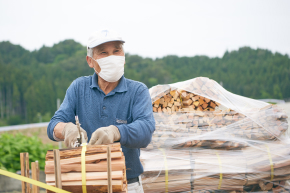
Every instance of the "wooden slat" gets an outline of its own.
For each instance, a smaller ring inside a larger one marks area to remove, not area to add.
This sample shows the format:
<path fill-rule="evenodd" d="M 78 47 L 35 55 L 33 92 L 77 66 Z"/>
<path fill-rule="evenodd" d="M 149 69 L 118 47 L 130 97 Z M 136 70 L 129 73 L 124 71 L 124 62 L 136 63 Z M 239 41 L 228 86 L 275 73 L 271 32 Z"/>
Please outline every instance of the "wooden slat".
<path fill-rule="evenodd" d="M 108 185 L 107 187 L 108 180 L 96 180 L 94 181 L 87 181 L 87 191 L 88 193 L 107 192 Z M 63 182 L 63 190 L 66 190 L 70 192 L 77 193 L 83 193 L 82 190 L 82 181 L 76 181 L 74 182 Z M 126 188 L 125 186 L 124 188 L 123 182 L 120 180 L 113 180 L 112 183 L 113 192 L 121 192 L 125 190 Z M 49 185 L 55 186 L 55 183 L 46 183 Z M 47 191 L 48 193 L 52 193 L 51 191 Z"/>
<path fill-rule="evenodd" d="M 86 171 L 89 172 L 106 172 L 107 170 L 107 162 L 106 160 L 102 160 L 102 161 L 96 163 L 86 164 Z M 79 164 L 61 164 L 61 173 L 74 172 L 81 172 L 81 165 Z M 116 171 L 121 170 L 124 168 L 125 160 L 124 158 L 118 158 L 116 159 L 112 159 L 111 164 L 112 171 Z M 45 173 L 48 174 L 54 174 L 54 165 L 53 165 L 50 164 L 45 166 Z"/>
<path fill-rule="evenodd" d="M 32 162 L 31 164 L 32 178 L 32 179 L 37 180 L 36 166 L 35 162 Z M 37 186 L 36 185 L 32 185 L 32 191 L 33 193 L 37 193 Z"/>
<path fill-rule="evenodd" d="M 78 147 L 76 148 L 62 149 L 58 150 L 60 151 L 60 158 L 62 159 L 67 158 L 80 156 L 81 155 L 82 147 Z M 86 155 L 88 155 L 100 153 L 106 153 L 107 149 L 106 150 L 106 145 L 91 145 L 87 147 Z M 111 152 L 120 151 L 121 147 L 120 143 L 113 143 L 115 144 L 111 144 Z M 52 150 L 48 150 L 46 156 L 46 161 L 51 160 L 53 160 L 53 152 Z"/>
<path fill-rule="evenodd" d="M 30 173 L 29 160 L 29 153 L 26 152 L 25 161 L 25 166 L 26 164 L 25 169 L 25 173 L 26 177 L 30 178 L 30 175 L 29 171 Z M 31 186 L 28 182 L 27 185 L 27 193 L 31 193 L 32 189 L 31 191 Z"/>
<path fill-rule="evenodd" d="M 39 181 L 40 180 L 39 175 L 40 174 L 39 169 L 39 163 L 36 159 L 35 163 L 36 169 L 36 180 Z M 39 193 L 40 191 L 40 187 L 37 186 L 37 191 L 35 192 Z"/>
<path fill-rule="evenodd" d="M 87 186 L 94 185 L 103 185 L 107 186 L 108 184 L 108 180 L 90 180 L 92 181 L 87 181 L 86 184 Z M 63 182 L 62 185 L 65 186 L 82 186 L 82 182 L 81 180 L 79 181 L 73 181 Z M 112 181 L 111 185 L 115 186 L 119 186 L 123 185 L 123 181 L 121 180 L 112 180 Z M 55 183 L 54 182 L 50 182 L 46 184 L 51 185 L 55 186 Z"/>
<path fill-rule="evenodd" d="M 56 187 L 62 189 L 61 171 L 60 163 L 60 159 L 59 150 L 55 149 L 54 151 L 53 149 L 54 155 L 54 159 L 55 171 L 55 175 Z"/>
<path fill-rule="evenodd" d="M 80 172 L 70 172 L 68 173 L 62 173 L 61 176 L 62 182 L 69 181 L 77 181 L 82 180 L 82 173 Z M 104 180 L 108 179 L 108 173 L 106 172 L 86 172 L 86 179 L 87 181 L 92 180 Z M 123 171 L 113 171 L 111 174 L 111 178 L 115 180 L 122 180 L 123 178 Z M 55 175 L 53 174 L 46 174 L 46 182 L 55 182 Z"/>
<path fill-rule="evenodd" d="M 99 160 L 108 158 L 107 157 L 107 153 L 101 153 L 99 154 L 98 154 L 86 156 L 86 163 L 93 162 Z M 60 160 L 60 164 L 68 164 L 81 163 L 81 157 L 72 157 L 74 158 L 62 159 Z M 123 154 L 121 153 L 123 152 L 112 152 L 111 155 L 112 158 L 121 158 Z M 48 164 L 52 164 L 53 166 L 54 162 L 55 161 L 46 161 L 47 166 Z"/>
<path fill-rule="evenodd" d="M 21 175 L 25 177 L 26 177 L 26 163 L 25 165 L 26 161 L 26 153 L 20 153 L 20 157 L 21 171 Z M 27 193 L 27 183 L 23 181 L 22 182 L 22 193 Z"/>
<path fill-rule="evenodd" d="M 112 193 L 113 192 L 112 189 L 112 178 L 111 163 L 111 147 L 109 146 L 107 146 L 107 170 L 108 178 L 107 176 L 108 184 L 108 193 Z"/>

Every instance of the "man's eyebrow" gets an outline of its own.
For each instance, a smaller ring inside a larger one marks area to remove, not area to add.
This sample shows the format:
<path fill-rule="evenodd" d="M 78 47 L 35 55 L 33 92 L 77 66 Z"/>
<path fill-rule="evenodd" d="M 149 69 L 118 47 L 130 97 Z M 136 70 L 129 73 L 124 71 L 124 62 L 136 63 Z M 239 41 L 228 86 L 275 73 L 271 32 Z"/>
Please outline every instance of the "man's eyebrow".
<path fill-rule="evenodd" d="M 98 52 L 100 52 L 104 50 L 104 47 L 100 47 L 98 50 Z"/>

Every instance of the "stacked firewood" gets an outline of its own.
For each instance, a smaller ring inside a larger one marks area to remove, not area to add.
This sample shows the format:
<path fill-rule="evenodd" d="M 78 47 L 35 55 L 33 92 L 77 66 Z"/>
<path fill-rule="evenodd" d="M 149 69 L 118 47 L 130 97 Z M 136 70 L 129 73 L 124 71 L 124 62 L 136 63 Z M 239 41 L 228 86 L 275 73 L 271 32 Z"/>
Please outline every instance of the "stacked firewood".
<path fill-rule="evenodd" d="M 235 149 L 244 147 L 248 145 L 248 140 L 274 140 L 278 138 L 288 129 L 287 116 L 277 106 L 271 105 L 266 106 L 261 109 L 250 109 L 254 111 L 246 114 L 250 116 L 247 116 L 234 110 L 226 108 L 215 101 L 183 90 L 173 90 L 169 87 L 167 91 L 162 92 L 163 96 L 158 95 L 160 98 L 153 100 L 152 106 L 156 123 L 156 130 L 153 135 L 152 142 L 148 148 L 173 147 L 171 148 L 190 147 L 223 148 L 228 149 Z M 241 142 L 240 138 L 245 139 Z"/>
<path fill-rule="evenodd" d="M 207 78 L 197 78 L 191 80 L 170 85 L 159 85 L 150 89 L 153 110 L 156 123 L 156 129 L 153 135 L 151 143 L 142 152 L 142 163 L 144 167 L 143 184 L 145 192 L 212 192 L 219 190 L 230 192 L 252 192 L 273 190 L 277 192 L 286 190 L 285 180 L 290 179 L 290 172 L 282 172 L 290 167 L 290 146 L 282 143 L 283 134 L 288 129 L 287 116 L 279 107 L 255 100 L 232 94 L 224 89 L 214 81 Z M 280 151 L 274 151 L 277 147 Z M 273 141 L 281 141 L 276 143 Z"/>
<path fill-rule="evenodd" d="M 160 98 L 154 101 L 153 104 L 153 112 L 166 113 L 170 113 L 174 112 L 185 111 L 184 112 L 197 110 L 198 111 L 214 111 L 216 106 L 219 106 L 219 103 L 216 102 L 204 97 L 196 95 L 192 93 L 182 90 L 172 90 L 170 89 L 169 93 L 164 95 Z"/>
<path fill-rule="evenodd" d="M 156 129 L 153 135 L 152 142 L 148 148 L 160 148 L 169 147 L 173 148 L 190 147 L 201 147 L 212 148 L 235 149 L 244 147 L 249 145 L 249 140 L 267 141 L 274 140 L 287 130 L 288 126 L 286 116 L 280 113 L 282 111 L 275 106 L 270 105 L 265 108 L 257 112 L 255 116 L 259 118 L 254 121 L 249 117 L 230 109 L 211 111 L 185 111 L 170 113 L 155 113 L 154 115 L 156 123 Z"/>
<path fill-rule="evenodd" d="M 85 156 L 86 183 L 88 192 L 107 192 L 108 184 L 107 161 L 107 150 L 106 145 L 94 145 L 92 146 L 87 146 L 87 150 Z M 82 146 L 77 148 L 67 149 L 60 149 L 60 163 L 61 173 L 62 189 L 75 193 L 82 193 L 82 177 L 81 158 Z M 126 191 L 127 187 L 126 171 L 125 162 L 125 158 L 121 149 L 120 143 L 113 143 L 115 144 L 110 144 L 111 148 L 111 169 L 112 187 L 114 192 L 121 192 Z M 45 169 L 46 179 L 47 184 L 50 185 L 55 186 L 55 182 L 54 157 L 53 151 L 48 151 L 46 155 Z"/>
<path fill-rule="evenodd" d="M 255 147 L 248 147 L 241 150 L 219 150 L 199 149 L 185 148 L 178 150 L 169 149 L 163 150 L 151 150 L 142 152 L 143 167 L 145 171 L 142 178 L 145 192 L 166 192 L 166 188 L 170 192 L 200 191 L 204 190 L 209 191 L 219 190 L 241 192 L 275 191 L 277 190 L 286 192 L 285 180 L 290 180 L 290 146 L 279 143 L 271 143 L 266 145 L 259 145 Z"/>

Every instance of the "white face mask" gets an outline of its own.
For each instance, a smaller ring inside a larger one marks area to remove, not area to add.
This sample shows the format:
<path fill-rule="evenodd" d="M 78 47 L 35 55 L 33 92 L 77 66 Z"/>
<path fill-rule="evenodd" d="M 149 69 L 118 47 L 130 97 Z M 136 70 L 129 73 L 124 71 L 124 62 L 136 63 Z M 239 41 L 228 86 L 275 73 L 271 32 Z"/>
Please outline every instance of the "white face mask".
<path fill-rule="evenodd" d="M 125 56 L 118 56 L 113 55 L 100 59 L 98 59 L 96 60 L 92 58 L 94 60 L 98 63 L 101 69 L 101 72 L 99 73 L 94 69 L 97 74 L 106 81 L 109 82 L 115 82 L 119 80 L 122 76 L 124 73 Z"/>

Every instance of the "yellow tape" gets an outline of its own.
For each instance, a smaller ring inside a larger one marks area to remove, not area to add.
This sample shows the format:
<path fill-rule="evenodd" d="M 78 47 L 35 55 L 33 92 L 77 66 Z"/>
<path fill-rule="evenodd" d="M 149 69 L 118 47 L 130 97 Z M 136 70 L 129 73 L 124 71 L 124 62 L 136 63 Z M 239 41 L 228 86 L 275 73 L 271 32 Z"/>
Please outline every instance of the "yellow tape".
<path fill-rule="evenodd" d="M 274 176 L 274 169 L 271 155 L 270 150 L 267 144 L 266 145 L 268 153 L 269 161 L 270 161 L 271 171 L 271 182 L 273 180 Z"/>
<path fill-rule="evenodd" d="M 86 149 L 87 149 L 86 147 L 87 143 L 82 143 L 81 161 L 82 177 L 82 189 L 83 193 L 87 193 L 86 184 L 86 166 L 85 157 Z"/>
<path fill-rule="evenodd" d="M 26 182 L 30 184 L 35 185 L 39 187 L 44 188 L 44 189 L 59 193 L 70 193 L 70 192 L 54 187 L 38 181 L 31 179 L 27 177 L 26 177 L 13 173 L 3 170 L 0 169 L 0 174 L 3 175 L 22 181 Z"/>
<path fill-rule="evenodd" d="M 164 158 L 165 172 L 165 192 L 167 193 L 168 191 L 168 167 L 167 163 L 166 154 L 164 150 L 164 149 L 159 148 L 159 151 L 160 149 L 163 153 Z"/>
<path fill-rule="evenodd" d="M 218 188 L 219 190 L 221 188 L 223 176 L 222 171 L 222 163 L 219 155 L 216 151 L 217 158 L 218 158 L 220 173 L 220 178 Z"/>

